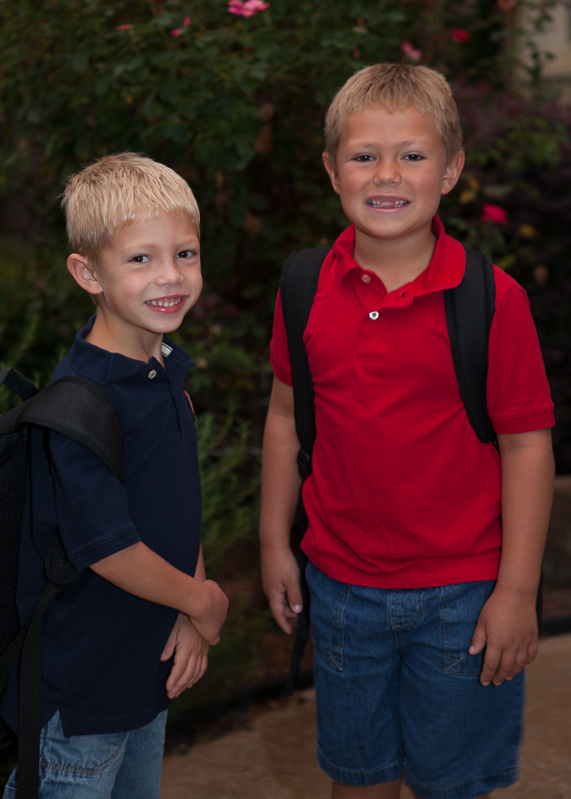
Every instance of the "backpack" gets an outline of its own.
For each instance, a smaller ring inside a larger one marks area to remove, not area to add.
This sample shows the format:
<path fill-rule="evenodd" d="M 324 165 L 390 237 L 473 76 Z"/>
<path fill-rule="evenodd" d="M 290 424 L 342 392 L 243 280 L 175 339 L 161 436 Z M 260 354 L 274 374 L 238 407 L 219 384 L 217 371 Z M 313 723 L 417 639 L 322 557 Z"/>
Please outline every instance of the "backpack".
<path fill-rule="evenodd" d="M 109 467 L 117 479 L 123 481 L 123 431 L 114 403 L 101 388 L 87 379 L 72 376 L 61 378 L 39 393 L 32 382 L 12 368 L 0 369 L 0 386 L 5 385 L 22 398 L 22 402 L 0 418 L 0 700 L 13 665 L 20 653 L 18 764 L 18 799 L 37 799 L 39 786 L 39 756 L 41 713 L 41 629 L 43 613 L 53 600 L 59 598 L 78 574 L 66 555 L 59 533 L 55 533 L 48 547 L 44 564 L 46 583 L 32 617 L 21 627 L 16 604 L 16 588 L 21 521 L 24 505 L 29 448 L 28 431 L 30 427 L 56 431 L 88 447 Z"/>
<path fill-rule="evenodd" d="M 446 317 L 452 357 L 459 388 L 469 421 L 480 441 L 498 446 L 492 423 L 488 414 L 486 397 L 489 333 L 495 309 L 495 280 L 491 258 L 466 247 L 466 267 L 464 276 L 459 286 L 444 291 Z M 312 471 L 312 452 L 316 434 L 313 384 L 303 338 L 317 288 L 321 268 L 332 247 L 318 247 L 292 254 L 285 263 L 280 280 L 280 296 L 287 336 L 291 364 L 296 430 L 300 444 L 297 461 L 302 484 Z M 298 620 L 290 667 L 283 694 L 292 695 L 300 663 L 309 635 L 310 624 L 309 609 L 309 594 L 305 578 L 306 557 L 300 549 L 298 555 L 303 608 Z M 292 538 L 300 540 L 307 526 L 307 519 L 302 503 L 300 496 L 292 527 Z"/>

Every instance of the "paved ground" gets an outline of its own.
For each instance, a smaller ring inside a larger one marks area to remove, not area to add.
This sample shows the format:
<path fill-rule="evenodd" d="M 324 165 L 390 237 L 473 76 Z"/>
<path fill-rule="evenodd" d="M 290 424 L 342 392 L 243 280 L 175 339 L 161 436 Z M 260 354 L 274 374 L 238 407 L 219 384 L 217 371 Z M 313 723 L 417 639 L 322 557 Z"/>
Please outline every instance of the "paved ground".
<path fill-rule="evenodd" d="M 329 782 L 317 766 L 314 757 L 315 740 L 313 691 L 306 691 L 275 707 L 253 716 L 248 728 L 234 731 L 217 740 L 195 745 L 186 751 L 177 751 L 165 757 L 162 799 L 329 799 Z M 494 792 L 493 799 L 571 799 L 571 634 L 542 640 L 539 656 L 528 670 L 528 704 L 526 716 L 526 739 L 523 749 L 523 778 L 516 786 Z M 411 793 L 403 787 L 401 799 L 410 799 Z"/>

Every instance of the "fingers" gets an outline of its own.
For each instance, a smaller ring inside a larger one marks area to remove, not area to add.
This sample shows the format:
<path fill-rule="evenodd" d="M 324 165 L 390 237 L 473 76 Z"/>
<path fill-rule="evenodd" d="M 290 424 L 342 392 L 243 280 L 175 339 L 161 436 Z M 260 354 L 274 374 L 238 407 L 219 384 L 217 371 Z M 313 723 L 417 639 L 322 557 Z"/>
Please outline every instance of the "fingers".
<path fill-rule="evenodd" d="M 200 651 L 194 652 L 186 659 L 184 664 L 180 664 L 177 670 L 174 665 L 166 685 L 167 691 L 167 695 L 172 699 L 176 698 L 185 690 L 189 688 L 199 680 L 204 674 L 206 670 L 208 662 L 207 652 L 201 649 Z"/>
<path fill-rule="evenodd" d="M 498 686 L 504 681 L 510 681 L 528 665 L 534 660 L 537 654 L 538 648 L 536 642 L 518 649 L 502 649 L 498 647 L 494 647 L 489 644 L 487 648 L 480 680 L 483 686 L 491 684 Z"/>

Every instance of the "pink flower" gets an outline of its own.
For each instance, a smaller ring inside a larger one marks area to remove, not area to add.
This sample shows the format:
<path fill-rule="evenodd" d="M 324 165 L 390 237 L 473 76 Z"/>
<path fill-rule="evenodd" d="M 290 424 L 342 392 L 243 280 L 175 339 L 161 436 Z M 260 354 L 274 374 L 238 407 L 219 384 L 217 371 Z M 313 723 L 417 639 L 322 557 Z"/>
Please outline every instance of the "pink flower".
<path fill-rule="evenodd" d="M 468 42 L 471 38 L 471 34 L 466 31 L 467 30 L 461 29 L 456 28 L 452 30 L 452 34 L 454 41 L 461 43 Z"/>
<path fill-rule="evenodd" d="M 188 16 L 184 18 L 183 24 L 183 28 L 175 29 L 169 32 L 169 35 L 174 36 L 176 37 L 181 35 L 183 32 L 184 28 L 188 27 L 189 26 L 191 22 L 191 18 Z"/>
<path fill-rule="evenodd" d="M 261 0 L 247 0 L 243 3 L 242 0 L 229 0 L 228 11 L 233 14 L 246 17 L 251 17 L 260 12 L 269 8 L 269 3 L 266 3 Z"/>
<path fill-rule="evenodd" d="M 499 206 L 491 204 L 484 204 L 482 214 L 480 218 L 483 221 L 487 221 L 499 224 L 507 224 L 507 213 L 505 209 Z"/>
<path fill-rule="evenodd" d="M 408 56 L 413 60 L 417 61 L 421 59 L 422 55 L 422 51 L 414 48 L 410 41 L 404 39 L 401 43 L 400 48 L 401 52 L 402 52 Z"/>
<path fill-rule="evenodd" d="M 131 24 L 122 24 L 124 25 L 117 26 L 116 29 L 117 30 L 121 31 L 128 30 L 133 28 L 133 25 Z"/>

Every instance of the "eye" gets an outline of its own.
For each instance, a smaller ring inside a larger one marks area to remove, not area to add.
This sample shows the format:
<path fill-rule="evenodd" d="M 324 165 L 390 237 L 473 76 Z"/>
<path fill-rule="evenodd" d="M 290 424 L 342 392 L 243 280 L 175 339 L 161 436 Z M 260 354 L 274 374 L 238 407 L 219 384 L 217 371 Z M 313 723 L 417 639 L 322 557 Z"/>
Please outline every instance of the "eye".
<path fill-rule="evenodd" d="M 133 256 L 130 260 L 131 262 L 140 263 L 140 264 L 148 262 L 150 260 L 148 256 L 140 254 L 140 255 Z"/>
<path fill-rule="evenodd" d="M 418 162 L 424 160 L 423 156 L 420 155 L 415 153 L 414 153 L 404 156 L 405 160 L 408 160 L 414 162 Z"/>
<path fill-rule="evenodd" d="M 363 155 L 359 155 L 352 159 L 360 163 L 367 163 L 374 160 L 374 158 L 372 155 L 365 154 Z"/>
<path fill-rule="evenodd" d="M 188 249 L 189 250 L 184 250 L 178 253 L 176 257 L 180 259 L 187 259 L 191 258 L 196 255 L 196 251 Z"/>

